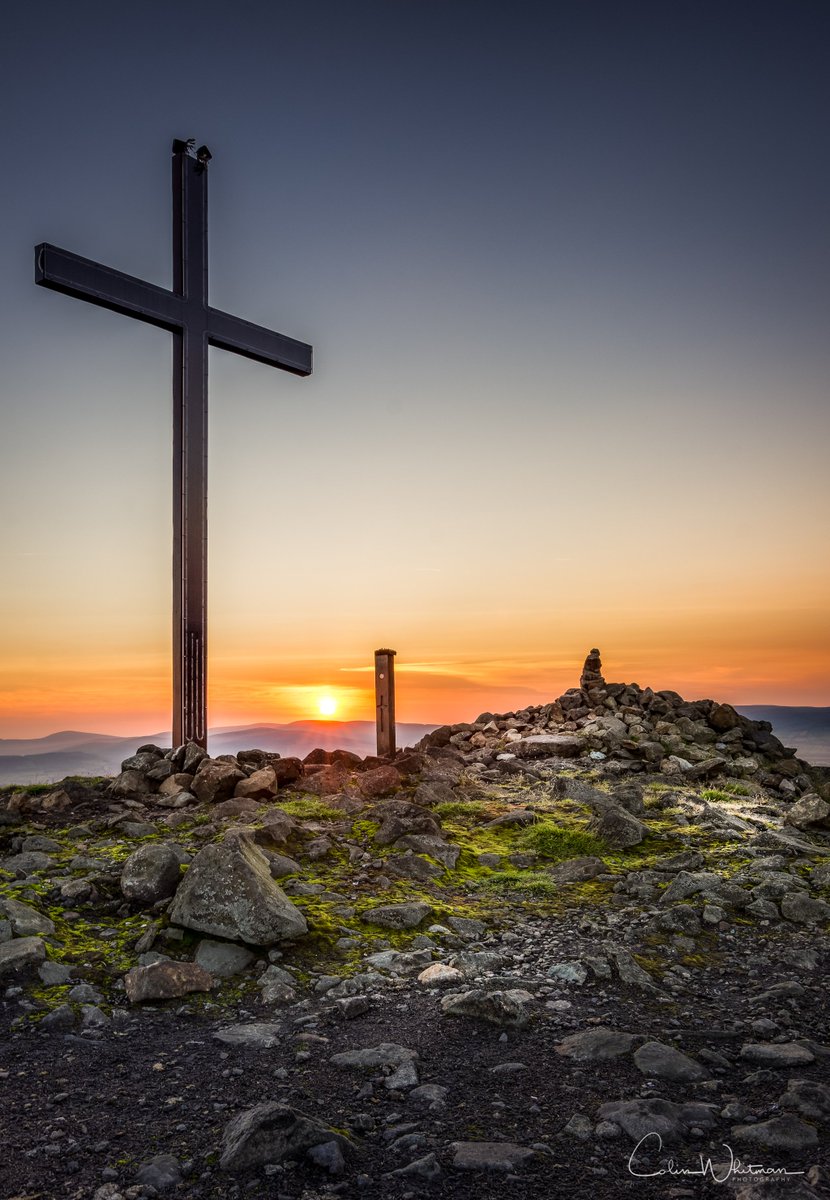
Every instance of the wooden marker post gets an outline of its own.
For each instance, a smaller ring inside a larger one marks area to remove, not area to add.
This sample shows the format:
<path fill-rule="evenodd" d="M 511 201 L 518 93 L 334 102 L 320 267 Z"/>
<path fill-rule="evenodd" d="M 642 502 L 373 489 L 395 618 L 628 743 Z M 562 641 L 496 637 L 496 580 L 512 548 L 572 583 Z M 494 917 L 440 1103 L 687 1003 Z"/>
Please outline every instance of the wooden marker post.
<path fill-rule="evenodd" d="M 395 650 L 379 649 L 375 651 L 375 674 L 377 753 L 378 757 L 394 758 L 396 753 L 395 708 L 394 665 Z"/>

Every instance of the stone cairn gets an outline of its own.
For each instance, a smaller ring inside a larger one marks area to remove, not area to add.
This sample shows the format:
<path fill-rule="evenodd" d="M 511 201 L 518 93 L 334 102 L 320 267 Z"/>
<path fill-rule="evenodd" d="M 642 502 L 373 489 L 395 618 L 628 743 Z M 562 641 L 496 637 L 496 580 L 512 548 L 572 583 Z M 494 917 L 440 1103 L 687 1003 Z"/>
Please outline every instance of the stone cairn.
<path fill-rule="evenodd" d="M 595 648 L 590 650 L 586 658 L 580 678 L 580 688 L 587 692 L 590 697 L 599 699 L 605 693 L 606 685 L 602 672 L 602 665 L 599 650 Z"/>

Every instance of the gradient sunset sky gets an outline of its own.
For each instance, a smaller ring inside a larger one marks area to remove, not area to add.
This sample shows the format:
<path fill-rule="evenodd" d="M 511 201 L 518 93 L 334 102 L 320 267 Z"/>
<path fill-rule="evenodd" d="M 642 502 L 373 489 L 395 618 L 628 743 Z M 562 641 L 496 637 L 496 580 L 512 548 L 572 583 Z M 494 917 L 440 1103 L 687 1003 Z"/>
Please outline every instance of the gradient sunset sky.
<path fill-rule="evenodd" d="M 44 240 L 169 288 L 171 284 L 170 140 L 192 136 L 210 146 L 211 303 L 315 345 L 315 374 L 304 381 L 220 351 L 210 351 L 210 725 L 317 718 L 322 694 L 338 700 L 337 718 L 372 718 L 372 650 L 396 647 L 399 720 L 437 722 L 545 702 L 576 682 L 587 649 L 600 646 L 608 677 L 741 703 L 830 704 L 829 604 L 830 288 L 830 9 L 824 0 L 494 3 L 477 0 L 264 0 L 29 3 L 6 10 L 0 53 L 3 135 L 0 496 L 0 737 L 38 736 L 63 727 L 133 735 L 170 728 L 171 338 L 166 333 L 33 285 L 33 244 Z"/>

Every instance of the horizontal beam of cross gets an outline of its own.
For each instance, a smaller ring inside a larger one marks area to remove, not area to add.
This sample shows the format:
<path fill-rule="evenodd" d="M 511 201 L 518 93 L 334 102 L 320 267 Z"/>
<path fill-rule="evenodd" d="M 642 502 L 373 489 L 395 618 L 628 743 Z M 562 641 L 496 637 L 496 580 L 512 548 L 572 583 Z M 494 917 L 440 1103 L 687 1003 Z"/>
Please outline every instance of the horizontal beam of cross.
<path fill-rule="evenodd" d="M 209 345 L 228 350 L 265 364 L 279 367 L 299 376 L 308 376 L 312 370 L 312 346 L 197 302 L 47 243 L 36 246 L 36 282 L 40 285 L 138 319 L 174 333 L 182 333 L 188 325 L 205 323 Z"/>

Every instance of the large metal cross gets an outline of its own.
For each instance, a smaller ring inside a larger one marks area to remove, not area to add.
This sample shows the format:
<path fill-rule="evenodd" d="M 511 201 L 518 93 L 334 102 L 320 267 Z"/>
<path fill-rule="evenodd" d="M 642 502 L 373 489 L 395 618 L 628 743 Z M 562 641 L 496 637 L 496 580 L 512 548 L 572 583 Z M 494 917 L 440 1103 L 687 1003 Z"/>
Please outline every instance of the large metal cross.
<path fill-rule="evenodd" d="M 173 556 L 173 745 L 193 741 L 205 747 L 207 732 L 206 683 L 207 497 L 207 404 L 208 346 L 216 346 L 305 377 L 313 370 L 311 346 L 217 310 L 208 305 L 207 202 L 207 165 L 211 157 L 207 148 L 176 139 L 173 143 L 173 288 L 172 292 L 45 243 L 35 247 L 35 283 L 169 330 L 174 336 L 173 391 L 174 407 Z"/>

